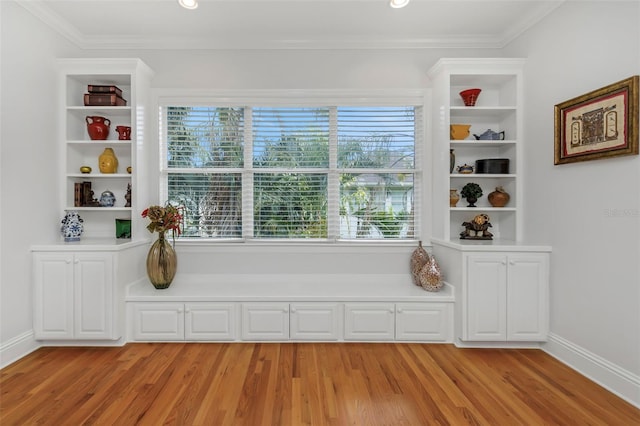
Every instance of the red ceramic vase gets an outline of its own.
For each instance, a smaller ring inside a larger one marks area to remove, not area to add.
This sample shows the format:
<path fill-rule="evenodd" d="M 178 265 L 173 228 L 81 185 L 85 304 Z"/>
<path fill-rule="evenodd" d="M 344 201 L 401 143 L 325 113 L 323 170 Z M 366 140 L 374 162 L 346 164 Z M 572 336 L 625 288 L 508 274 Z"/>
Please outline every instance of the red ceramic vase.
<path fill-rule="evenodd" d="M 86 116 L 87 128 L 88 133 L 91 140 L 106 140 L 108 136 L 110 127 L 110 119 L 99 116 Z"/>

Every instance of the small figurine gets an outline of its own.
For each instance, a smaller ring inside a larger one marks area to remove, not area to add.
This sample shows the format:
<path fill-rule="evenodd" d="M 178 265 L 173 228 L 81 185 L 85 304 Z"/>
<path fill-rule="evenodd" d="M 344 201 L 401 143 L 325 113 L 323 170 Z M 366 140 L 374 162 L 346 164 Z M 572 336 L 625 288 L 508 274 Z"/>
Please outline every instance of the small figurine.
<path fill-rule="evenodd" d="M 463 222 L 461 225 L 465 227 L 465 231 L 460 233 L 460 239 L 492 240 L 493 234 L 488 231 L 488 228 L 492 227 L 489 216 L 486 214 L 480 214 L 475 216 L 471 222 Z"/>
<path fill-rule="evenodd" d="M 131 207 L 131 183 L 128 183 L 127 186 L 127 190 L 125 196 L 126 204 L 125 202 L 125 207 Z"/>

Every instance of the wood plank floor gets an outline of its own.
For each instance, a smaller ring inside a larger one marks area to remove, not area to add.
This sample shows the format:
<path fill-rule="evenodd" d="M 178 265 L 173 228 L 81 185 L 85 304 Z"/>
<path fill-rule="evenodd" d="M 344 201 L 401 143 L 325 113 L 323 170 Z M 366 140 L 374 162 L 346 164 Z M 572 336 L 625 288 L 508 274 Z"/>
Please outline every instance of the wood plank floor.
<path fill-rule="evenodd" d="M 137 343 L 118 348 L 42 348 L 0 371 L 0 425 L 11 425 L 277 425 L 640 425 L 640 411 L 539 350 L 460 349 L 451 345 L 332 343 L 174 343 Z"/>

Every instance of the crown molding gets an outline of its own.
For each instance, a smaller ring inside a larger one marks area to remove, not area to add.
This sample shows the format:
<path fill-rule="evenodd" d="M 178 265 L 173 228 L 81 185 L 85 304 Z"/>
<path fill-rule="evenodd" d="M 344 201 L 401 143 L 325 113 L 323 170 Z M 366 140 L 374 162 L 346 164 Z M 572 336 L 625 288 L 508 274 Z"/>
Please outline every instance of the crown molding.
<path fill-rule="evenodd" d="M 504 47 L 514 40 L 554 11 L 568 0 L 557 0 L 556 2 L 547 4 L 540 4 L 537 10 L 533 12 L 521 15 L 519 21 L 507 29 L 502 35 L 502 47 Z"/>
<path fill-rule="evenodd" d="M 33 1 L 19 0 L 15 2 L 21 6 L 37 18 L 77 46 L 81 47 L 83 36 L 83 34 L 79 31 L 66 20 L 46 6 L 43 1 Z"/>
<path fill-rule="evenodd" d="M 174 36 L 131 36 L 127 35 L 107 36 L 92 36 L 82 33 L 68 21 L 50 9 L 44 0 L 19 0 L 15 2 L 21 6 L 79 48 L 85 50 L 208 50 L 343 50 L 356 49 L 360 50 L 375 49 L 462 49 L 466 48 L 479 49 L 501 49 L 549 14 L 567 0 L 559 0 L 550 3 L 545 2 L 533 13 L 526 14 L 502 33 L 495 35 L 464 34 L 451 37 L 381 39 L 356 37 L 337 38 L 293 39 L 264 38 L 258 39 L 252 37 L 223 39 L 206 39 L 186 36 L 178 38 Z"/>
<path fill-rule="evenodd" d="M 336 39 L 263 39 L 205 40 L 197 38 L 145 37 L 84 37 L 70 40 L 83 49 L 104 49 L 180 50 L 184 49 L 193 50 L 319 50 L 414 49 L 457 48 L 479 48 L 486 49 L 501 48 L 504 44 L 501 39 L 492 37 L 482 37 L 469 35 L 455 38 L 401 39 L 360 39 L 356 38 Z"/>

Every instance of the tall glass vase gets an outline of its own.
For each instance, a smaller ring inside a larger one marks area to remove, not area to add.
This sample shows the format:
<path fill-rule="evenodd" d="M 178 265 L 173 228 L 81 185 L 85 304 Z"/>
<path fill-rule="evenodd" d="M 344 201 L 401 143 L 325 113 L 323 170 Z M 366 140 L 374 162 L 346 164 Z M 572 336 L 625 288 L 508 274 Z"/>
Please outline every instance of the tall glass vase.
<path fill-rule="evenodd" d="M 164 232 L 160 232 L 157 239 L 152 245 L 149 251 L 146 264 L 147 268 L 147 272 L 149 279 L 156 289 L 165 289 L 169 287 L 176 273 L 177 265 L 177 255 L 170 242 L 166 240 Z"/>

